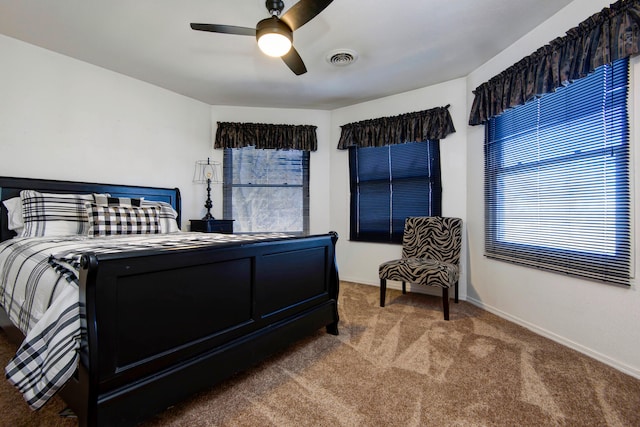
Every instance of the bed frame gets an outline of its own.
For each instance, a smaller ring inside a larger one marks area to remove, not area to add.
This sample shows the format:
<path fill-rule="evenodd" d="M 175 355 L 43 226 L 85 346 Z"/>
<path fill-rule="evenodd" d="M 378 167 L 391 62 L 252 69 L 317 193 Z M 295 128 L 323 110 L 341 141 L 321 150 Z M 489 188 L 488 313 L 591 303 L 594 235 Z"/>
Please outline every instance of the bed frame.
<path fill-rule="evenodd" d="M 335 259 L 336 232 L 323 235 L 175 250 L 149 250 L 126 254 L 96 255 L 87 253 L 83 256 L 80 278 L 80 303 L 86 317 L 86 346 L 81 351 L 77 373 L 59 393 L 78 417 L 80 426 L 132 425 L 255 364 L 292 343 L 326 326 L 327 333 L 338 335 L 338 274 Z M 47 192 L 86 193 L 101 192 L 120 197 L 138 197 L 169 202 L 180 212 L 180 194 L 178 188 L 173 189 L 0 177 L 0 200 L 14 197 L 23 189 L 35 189 Z M 0 325 L 11 339 L 22 341 L 23 336 L 9 321 L 3 310 L 0 314 Z M 3 241 L 14 236 L 7 228 L 7 210 L 0 203 L 0 237 Z"/>

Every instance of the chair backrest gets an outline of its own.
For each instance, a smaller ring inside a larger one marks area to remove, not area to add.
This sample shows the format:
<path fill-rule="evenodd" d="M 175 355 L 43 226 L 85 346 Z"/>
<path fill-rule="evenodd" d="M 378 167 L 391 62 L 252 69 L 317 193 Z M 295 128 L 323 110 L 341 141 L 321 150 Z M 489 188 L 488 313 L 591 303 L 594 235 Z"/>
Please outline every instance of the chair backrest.
<path fill-rule="evenodd" d="M 459 263 L 461 250 L 462 220 L 458 218 L 444 217 L 406 217 L 403 239 L 403 258 L 416 257 L 424 257 L 433 259 L 438 261 L 452 263 L 457 265 Z"/>

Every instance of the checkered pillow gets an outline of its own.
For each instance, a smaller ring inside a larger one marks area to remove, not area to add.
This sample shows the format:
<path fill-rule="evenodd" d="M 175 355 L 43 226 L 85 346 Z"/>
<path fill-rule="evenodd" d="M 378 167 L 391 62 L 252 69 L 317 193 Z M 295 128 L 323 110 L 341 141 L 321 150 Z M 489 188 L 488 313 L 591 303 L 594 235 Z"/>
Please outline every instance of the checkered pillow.
<path fill-rule="evenodd" d="M 142 202 L 143 198 L 133 198 L 115 197 L 105 194 L 93 194 L 94 201 L 96 205 L 101 206 L 116 206 L 141 207 Z"/>
<path fill-rule="evenodd" d="M 159 208 L 156 206 L 147 207 L 107 206 L 99 206 L 94 203 L 86 203 L 85 206 L 88 214 L 89 224 L 88 234 L 91 236 L 100 236 L 130 234 L 156 234 L 160 233 L 160 225 Z"/>
<path fill-rule="evenodd" d="M 86 234 L 89 227 L 87 213 L 84 204 L 88 201 L 93 201 L 93 196 L 89 194 L 66 194 L 44 193 L 33 190 L 23 190 L 20 194 L 22 205 L 22 213 L 24 225 L 21 235 L 23 237 L 56 236 Z"/>
<path fill-rule="evenodd" d="M 165 202 L 155 201 L 142 200 L 142 207 L 146 207 L 155 206 L 160 209 L 160 223 L 161 233 L 168 233 L 181 231 L 177 223 L 177 213 L 170 204 Z"/>

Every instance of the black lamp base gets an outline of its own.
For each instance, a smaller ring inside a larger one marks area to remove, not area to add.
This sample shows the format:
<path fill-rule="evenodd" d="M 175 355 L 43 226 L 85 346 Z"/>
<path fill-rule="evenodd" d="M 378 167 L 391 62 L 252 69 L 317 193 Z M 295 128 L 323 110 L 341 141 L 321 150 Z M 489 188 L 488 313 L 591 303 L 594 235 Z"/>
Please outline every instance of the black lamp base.
<path fill-rule="evenodd" d="M 211 192 L 211 186 L 210 188 L 211 180 L 212 179 L 207 179 L 207 198 L 204 206 L 207 208 L 207 212 L 205 216 L 201 219 L 203 220 L 207 220 L 214 219 L 214 218 L 210 211 L 213 206 L 212 203 L 210 196 Z"/>

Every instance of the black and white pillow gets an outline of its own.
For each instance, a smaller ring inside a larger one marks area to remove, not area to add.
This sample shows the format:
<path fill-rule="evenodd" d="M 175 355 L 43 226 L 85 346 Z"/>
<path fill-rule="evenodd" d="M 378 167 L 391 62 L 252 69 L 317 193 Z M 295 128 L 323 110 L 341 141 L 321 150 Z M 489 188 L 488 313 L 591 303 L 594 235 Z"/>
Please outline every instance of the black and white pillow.
<path fill-rule="evenodd" d="M 20 195 L 22 206 L 22 214 L 24 225 L 21 235 L 23 237 L 57 236 L 87 234 L 89 226 L 85 203 L 93 201 L 93 196 L 89 194 L 68 194 L 44 193 L 33 190 L 21 190 Z"/>
<path fill-rule="evenodd" d="M 99 194 L 94 194 L 94 200 L 96 205 L 101 206 L 122 206 L 145 207 L 157 206 L 159 210 L 160 224 L 160 233 L 168 233 L 180 231 L 177 222 L 177 213 L 169 203 L 158 201 L 150 201 L 143 198 L 135 198 L 113 197 L 109 195 Z"/>
<path fill-rule="evenodd" d="M 97 206 L 116 206 L 141 207 L 142 202 L 143 198 L 133 198 L 117 197 L 113 197 L 107 194 L 93 194 L 94 202 Z"/>
<path fill-rule="evenodd" d="M 159 207 L 160 211 L 159 212 L 161 233 L 169 233 L 181 231 L 177 223 L 177 213 L 169 203 L 158 201 L 154 201 L 142 200 L 142 207 L 146 207 L 155 206 Z"/>
<path fill-rule="evenodd" d="M 160 209 L 156 206 L 145 207 L 125 206 L 99 206 L 94 203 L 86 203 L 85 206 L 88 216 L 89 228 L 87 233 L 91 236 L 101 236 L 131 234 L 156 234 L 160 233 Z"/>

